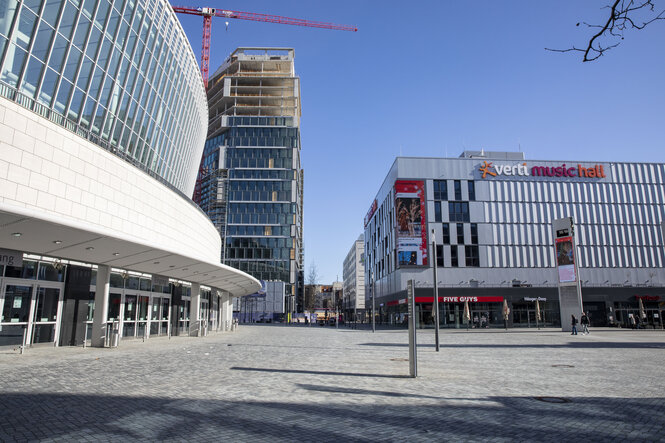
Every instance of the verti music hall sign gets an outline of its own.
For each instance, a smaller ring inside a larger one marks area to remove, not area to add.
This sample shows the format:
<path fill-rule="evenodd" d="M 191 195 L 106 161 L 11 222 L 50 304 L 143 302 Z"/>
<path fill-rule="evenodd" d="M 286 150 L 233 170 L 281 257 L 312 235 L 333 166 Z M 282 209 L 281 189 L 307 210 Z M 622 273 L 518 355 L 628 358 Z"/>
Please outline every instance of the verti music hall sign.
<path fill-rule="evenodd" d="M 496 165 L 492 162 L 484 161 L 478 168 L 483 179 L 501 176 L 525 176 L 558 177 L 601 178 L 606 178 L 603 164 L 597 164 L 591 167 L 585 167 L 580 164 L 573 166 L 562 164 L 559 166 L 550 166 L 536 165 L 528 167 L 526 162 L 517 164 L 498 164 Z"/>

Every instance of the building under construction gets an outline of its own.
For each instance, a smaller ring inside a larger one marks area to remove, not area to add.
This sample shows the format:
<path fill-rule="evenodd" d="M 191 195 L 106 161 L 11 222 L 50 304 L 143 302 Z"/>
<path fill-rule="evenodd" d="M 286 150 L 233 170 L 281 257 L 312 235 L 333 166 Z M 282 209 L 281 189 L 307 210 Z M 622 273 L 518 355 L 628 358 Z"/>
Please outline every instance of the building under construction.
<path fill-rule="evenodd" d="M 223 239 L 222 261 L 261 280 L 278 280 L 286 283 L 287 308 L 289 312 L 302 311 L 303 291 L 303 175 L 300 159 L 300 82 L 294 68 L 294 50 L 289 48 L 237 48 L 210 78 L 208 91 L 209 117 L 208 135 L 195 196 L 201 207 L 213 221 Z"/>

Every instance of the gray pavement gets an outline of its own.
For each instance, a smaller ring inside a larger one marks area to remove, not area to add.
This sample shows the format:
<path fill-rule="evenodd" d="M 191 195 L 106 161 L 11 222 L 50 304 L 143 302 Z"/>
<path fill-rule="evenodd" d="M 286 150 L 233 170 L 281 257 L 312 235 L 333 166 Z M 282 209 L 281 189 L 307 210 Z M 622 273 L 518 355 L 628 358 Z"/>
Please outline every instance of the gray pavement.
<path fill-rule="evenodd" d="M 592 330 L 590 335 L 575 336 L 555 330 L 442 330 L 440 353 L 434 352 L 432 331 L 419 331 L 418 379 L 408 378 L 408 338 L 405 330 L 364 331 L 313 326 L 241 325 L 237 332 L 216 334 L 203 338 L 157 338 L 146 341 L 122 342 L 118 349 L 46 348 L 30 349 L 22 356 L 8 350 L 0 351 L 0 441 L 297 441 L 665 441 L 665 331 Z"/>

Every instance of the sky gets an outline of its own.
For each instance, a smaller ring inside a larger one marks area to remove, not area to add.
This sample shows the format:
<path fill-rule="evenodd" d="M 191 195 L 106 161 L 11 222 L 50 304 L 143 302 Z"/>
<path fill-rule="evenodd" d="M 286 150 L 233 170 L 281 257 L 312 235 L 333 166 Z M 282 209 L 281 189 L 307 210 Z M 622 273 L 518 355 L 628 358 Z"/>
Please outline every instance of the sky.
<path fill-rule="evenodd" d="M 563 0 L 555 2 L 476 0 L 423 0 L 415 2 L 352 0 L 269 1 L 265 0 L 182 0 L 178 6 L 208 7 L 269 14 L 357 26 L 358 32 L 345 32 L 229 19 L 228 30 L 222 18 L 213 18 L 210 72 L 214 72 L 235 48 L 245 46 L 294 47 L 296 71 L 301 80 L 302 118 L 301 122 L 302 164 L 305 173 L 304 202 L 305 277 L 315 263 L 321 284 L 342 280 L 343 259 L 363 230 L 363 219 L 396 156 L 457 157 L 465 150 L 524 151 L 527 160 L 622 161 L 662 162 L 665 142 L 665 89 L 662 82 L 665 77 L 665 22 L 627 33 L 621 45 L 594 62 L 582 63 L 582 53 L 555 53 L 544 48 L 584 47 L 596 30 L 583 25 L 605 23 L 609 0 Z M 200 59 L 202 17 L 179 15 L 196 55 Z M 662 10 L 665 0 L 655 0 Z"/>

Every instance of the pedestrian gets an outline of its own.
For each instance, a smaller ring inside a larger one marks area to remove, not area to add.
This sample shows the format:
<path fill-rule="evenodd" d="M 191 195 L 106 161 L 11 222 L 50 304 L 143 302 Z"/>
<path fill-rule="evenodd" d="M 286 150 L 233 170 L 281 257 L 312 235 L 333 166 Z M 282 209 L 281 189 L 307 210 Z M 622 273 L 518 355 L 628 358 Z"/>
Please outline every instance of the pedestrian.
<path fill-rule="evenodd" d="M 578 321 L 574 315 L 572 313 L 571 315 L 571 319 L 572 331 L 571 335 L 577 335 L 577 330 L 576 325 Z"/>
<path fill-rule="evenodd" d="M 589 334 L 588 324 L 589 326 L 589 319 L 586 313 L 582 312 L 580 323 L 582 326 L 582 331 L 583 329 L 582 335 Z"/>
<path fill-rule="evenodd" d="M 634 315 L 635 324 L 635 328 L 638 329 L 640 329 L 640 324 L 641 320 L 639 315 L 635 314 L 637 315 Z"/>
<path fill-rule="evenodd" d="M 635 318 L 633 314 L 629 314 L 629 317 L 631 328 L 635 330 L 636 322 Z"/>

